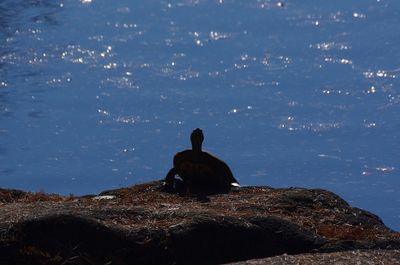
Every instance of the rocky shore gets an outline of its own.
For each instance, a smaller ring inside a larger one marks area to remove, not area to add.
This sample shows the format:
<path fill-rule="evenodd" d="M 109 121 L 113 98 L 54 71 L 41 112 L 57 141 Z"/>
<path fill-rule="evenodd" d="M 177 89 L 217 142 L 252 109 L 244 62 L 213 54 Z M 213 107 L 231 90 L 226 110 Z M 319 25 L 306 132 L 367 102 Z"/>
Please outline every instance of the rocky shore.
<path fill-rule="evenodd" d="M 185 196 L 163 192 L 161 183 L 157 181 L 121 189 L 106 191 L 100 194 L 78 197 L 0 189 L 0 264 L 224 264 L 367 264 L 400 264 L 400 234 L 386 227 L 378 216 L 366 211 L 353 207 L 334 193 L 319 189 L 255 187 L 239 188 L 228 193 L 198 196 L 190 195 Z"/>

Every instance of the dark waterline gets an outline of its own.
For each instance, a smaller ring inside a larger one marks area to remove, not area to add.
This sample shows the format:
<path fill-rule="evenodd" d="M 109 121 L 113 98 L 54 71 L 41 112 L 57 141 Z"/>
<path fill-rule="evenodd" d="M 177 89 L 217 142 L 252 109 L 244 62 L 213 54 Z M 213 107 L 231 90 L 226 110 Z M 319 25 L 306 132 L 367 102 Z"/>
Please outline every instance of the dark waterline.
<path fill-rule="evenodd" d="M 201 127 L 205 134 L 204 147 L 225 160 L 243 185 L 297 186 L 325 188 L 336 192 L 355 206 L 370 210 L 383 218 L 385 223 L 396 230 L 400 229 L 399 169 L 400 163 L 398 156 L 400 120 L 399 110 L 400 40 L 400 2 L 395 0 L 337 1 L 229 1 L 110 1 L 29 1 L 0 1 L 0 186 L 27 190 L 77 194 L 96 193 L 102 190 L 163 178 L 170 167 L 174 153 L 190 146 L 189 135 L 193 128 Z"/>

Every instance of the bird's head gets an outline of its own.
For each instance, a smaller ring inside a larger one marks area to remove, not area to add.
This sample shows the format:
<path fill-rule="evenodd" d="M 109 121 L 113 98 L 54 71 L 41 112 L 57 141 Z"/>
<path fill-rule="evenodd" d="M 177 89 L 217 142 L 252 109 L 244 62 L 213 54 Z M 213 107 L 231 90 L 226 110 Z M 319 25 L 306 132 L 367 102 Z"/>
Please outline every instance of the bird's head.
<path fill-rule="evenodd" d="M 201 147 L 204 139 L 204 136 L 202 130 L 198 128 L 197 128 L 191 133 L 191 137 L 190 137 L 192 145 L 192 149 L 195 150 L 201 151 Z"/>

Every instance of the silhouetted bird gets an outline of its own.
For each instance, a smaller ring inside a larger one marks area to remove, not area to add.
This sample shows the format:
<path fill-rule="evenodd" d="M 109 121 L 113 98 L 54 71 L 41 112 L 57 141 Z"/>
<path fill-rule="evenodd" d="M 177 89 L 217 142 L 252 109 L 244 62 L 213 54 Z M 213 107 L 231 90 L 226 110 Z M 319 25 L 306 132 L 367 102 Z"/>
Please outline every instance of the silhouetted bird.
<path fill-rule="evenodd" d="M 186 191 L 197 193 L 206 192 L 222 192 L 229 191 L 231 187 L 235 186 L 238 187 L 239 185 L 237 181 L 234 177 L 230 169 L 226 163 L 214 156 L 206 152 L 202 151 L 202 145 L 204 138 L 202 130 L 198 128 L 192 131 L 191 137 L 192 149 L 185 150 L 176 154 L 173 160 L 173 168 L 168 173 L 165 179 L 165 186 L 167 190 Z M 181 180 L 175 178 L 178 176 Z"/>

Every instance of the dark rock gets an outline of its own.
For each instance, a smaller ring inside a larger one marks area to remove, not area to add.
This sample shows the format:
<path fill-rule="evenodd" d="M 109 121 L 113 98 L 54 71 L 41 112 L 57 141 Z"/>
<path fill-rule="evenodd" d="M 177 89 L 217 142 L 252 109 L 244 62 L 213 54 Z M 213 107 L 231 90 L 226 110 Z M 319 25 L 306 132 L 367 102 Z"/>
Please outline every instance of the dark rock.
<path fill-rule="evenodd" d="M 241 188 L 225 194 L 205 194 L 202 200 L 199 195 L 167 193 L 162 191 L 163 187 L 162 182 L 152 182 L 100 193 L 106 198 L 91 196 L 77 197 L 27 193 L 16 191 L 0 190 L 3 199 L 0 205 L 0 264 L 71 264 L 215 264 L 259 258 L 309 253 L 327 253 L 362 250 L 400 250 L 400 234 L 386 227 L 378 216 L 361 209 L 351 207 L 342 199 L 335 194 L 324 190 L 296 188 L 282 189 L 274 189 L 270 187 L 253 187 Z"/>
<path fill-rule="evenodd" d="M 347 223 L 351 225 L 366 224 L 370 225 L 371 226 L 384 226 L 384 224 L 380 217 L 370 212 L 361 209 L 355 208 L 352 209 L 356 210 L 352 213 L 348 213 L 346 216 Z"/>
<path fill-rule="evenodd" d="M 10 189 L 11 190 L 5 189 L 1 189 L 0 187 L 0 202 L 11 202 L 20 199 L 24 197 L 26 193 L 22 191 L 18 190 Z"/>
<path fill-rule="evenodd" d="M 333 241 L 329 242 L 320 248 L 317 252 L 326 253 L 333 252 L 350 251 L 359 250 L 380 249 L 391 250 L 396 249 L 400 249 L 400 240 L 385 239 L 383 240 L 375 240 L 371 241 L 361 240 L 343 240 Z"/>
<path fill-rule="evenodd" d="M 335 265 L 342 264 L 351 265 L 370 264 L 391 265 L 400 264 L 400 250 L 357 250 L 355 251 L 350 251 L 327 253 L 292 255 L 283 255 L 261 259 L 257 259 L 240 262 L 230 263 L 230 265 L 283 265 L 297 265 L 301 264 L 314 265 Z"/>
<path fill-rule="evenodd" d="M 162 242 L 165 240 L 166 235 L 163 230 L 141 230 L 134 233 L 104 226 L 96 221 L 76 216 L 64 215 L 57 215 L 23 222 L 15 226 L 10 232 L 15 240 L 14 249 L 19 249 L 18 254 L 16 250 L 12 251 L 19 256 L 21 264 L 51 264 L 55 262 L 65 261 L 70 264 L 85 261 L 89 264 L 105 264 L 112 261 L 115 264 L 127 264 L 131 263 L 140 264 L 159 264 L 159 260 L 167 260 Z M 26 263 L 23 262 L 24 257 L 30 262 Z M 30 259 L 35 256 L 37 259 Z"/>
<path fill-rule="evenodd" d="M 208 216 L 202 216 L 194 219 L 192 224 L 174 226 L 169 231 L 169 248 L 174 260 L 181 264 L 215 264 L 224 263 L 237 260 L 245 260 L 250 258 L 280 255 L 286 253 L 295 254 L 309 252 L 320 247 L 325 240 L 307 231 L 302 229 L 298 226 L 279 218 L 271 217 L 250 218 L 246 220 L 231 218 L 225 218 L 221 220 L 217 220 Z"/>

